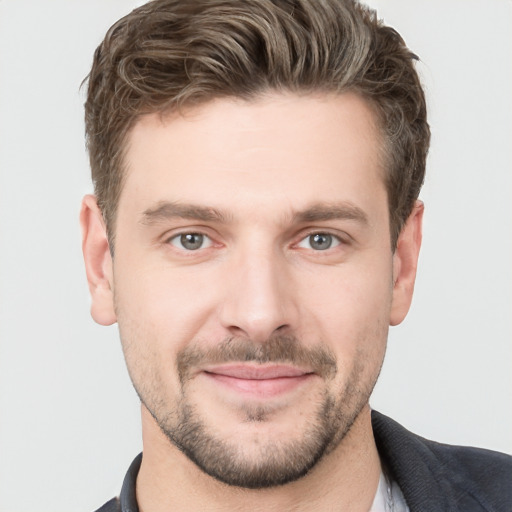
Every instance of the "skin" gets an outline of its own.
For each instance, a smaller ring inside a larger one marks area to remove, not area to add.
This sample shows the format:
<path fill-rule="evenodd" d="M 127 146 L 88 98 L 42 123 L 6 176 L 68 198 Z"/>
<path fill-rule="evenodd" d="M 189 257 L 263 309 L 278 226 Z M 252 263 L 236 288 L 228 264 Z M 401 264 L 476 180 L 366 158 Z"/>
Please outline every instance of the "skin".
<path fill-rule="evenodd" d="M 126 158 L 127 173 L 118 208 L 114 261 L 109 250 L 104 223 L 93 196 L 84 197 L 81 215 L 84 255 L 92 299 L 92 317 L 103 326 L 118 322 L 128 370 L 142 402 L 144 456 L 137 482 L 137 495 L 141 511 L 178 510 L 368 510 L 375 494 L 381 466 L 373 438 L 368 400 L 383 362 L 389 325 L 401 323 L 410 307 L 421 239 L 422 204 L 418 202 L 401 233 L 396 250 L 391 247 L 387 199 L 380 150 L 382 145 L 372 109 L 356 94 L 300 96 L 273 93 L 250 103 L 231 99 L 216 100 L 179 115 L 141 117 L 130 134 Z M 321 458 L 306 475 L 287 484 L 254 490 L 225 484 L 205 473 L 167 439 L 160 426 L 177 427 L 182 400 L 192 406 L 210 434 L 234 451 L 241 461 L 264 462 L 268 451 L 278 453 L 294 442 L 302 443 L 310 425 L 322 416 L 319 403 L 327 396 L 332 397 L 335 411 L 344 415 Z M 233 379 L 210 357 L 228 338 L 264 350 L 276 335 L 299 345 L 306 351 L 324 350 L 335 360 L 336 372 L 324 373 L 308 362 L 225 362 L 244 374 Z M 187 369 L 181 382 L 177 363 L 192 350 L 205 356 Z M 186 250 L 181 234 L 204 234 L 203 243 L 197 250 Z M 301 375 L 273 381 L 264 371 L 282 372 L 281 364 Z M 331 235 L 332 245 L 323 251 L 313 244 L 311 234 Z"/>

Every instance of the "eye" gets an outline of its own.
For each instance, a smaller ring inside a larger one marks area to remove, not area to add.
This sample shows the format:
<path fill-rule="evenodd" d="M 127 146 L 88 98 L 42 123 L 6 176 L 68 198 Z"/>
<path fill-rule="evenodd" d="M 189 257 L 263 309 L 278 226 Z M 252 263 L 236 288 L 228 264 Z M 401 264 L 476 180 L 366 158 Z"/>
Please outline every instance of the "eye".
<path fill-rule="evenodd" d="M 206 248 L 211 246 L 212 242 L 210 238 L 204 234 L 198 233 L 182 233 L 171 238 L 169 241 L 170 244 L 179 249 L 183 249 L 187 251 L 193 251 Z"/>
<path fill-rule="evenodd" d="M 335 236 L 328 233 L 313 233 L 308 236 L 299 242 L 298 247 L 309 249 L 312 249 L 316 251 L 323 251 L 337 246 L 341 243 L 339 238 Z"/>

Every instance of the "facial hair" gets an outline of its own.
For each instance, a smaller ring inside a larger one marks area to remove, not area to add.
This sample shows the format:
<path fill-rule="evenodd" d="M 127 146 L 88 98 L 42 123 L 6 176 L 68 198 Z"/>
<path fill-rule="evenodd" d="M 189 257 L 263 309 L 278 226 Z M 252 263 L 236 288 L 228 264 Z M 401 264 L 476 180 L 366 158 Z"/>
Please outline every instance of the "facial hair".
<path fill-rule="evenodd" d="M 180 395 L 173 410 L 153 393 L 159 386 L 153 385 L 137 391 L 141 400 L 170 442 L 180 450 L 203 471 L 214 478 L 228 485 L 253 489 L 273 487 L 297 480 L 305 475 L 328 453 L 338 446 L 368 401 L 375 381 L 367 388 L 359 389 L 360 377 L 364 363 L 364 357 L 359 357 L 350 374 L 343 389 L 337 394 L 330 392 L 326 385 L 324 391 L 315 398 L 314 411 L 299 439 L 258 439 L 257 455 L 248 456 L 239 440 L 222 438 L 209 425 L 191 398 L 190 384 L 198 370 L 206 365 L 230 363 L 283 363 L 309 368 L 327 382 L 333 380 L 338 372 L 336 360 L 333 354 L 321 346 L 310 348 L 303 346 L 298 339 L 292 336 L 274 336 L 263 343 L 255 343 L 248 339 L 229 338 L 213 347 L 206 348 L 200 344 L 189 345 L 178 353 L 176 360 L 176 369 L 180 384 Z M 272 406 L 245 405 L 241 412 L 244 422 L 263 423 L 270 421 L 273 413 Z"/>

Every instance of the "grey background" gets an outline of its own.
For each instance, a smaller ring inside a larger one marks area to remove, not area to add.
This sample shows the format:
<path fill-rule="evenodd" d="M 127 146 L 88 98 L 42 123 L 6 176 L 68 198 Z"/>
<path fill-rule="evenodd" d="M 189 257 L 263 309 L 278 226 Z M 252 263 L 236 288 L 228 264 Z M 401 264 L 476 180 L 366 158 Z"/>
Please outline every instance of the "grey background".
<path fill-rule="evenodd" d="M 91 190 L 83 141 L 82 96 L 78 89 L 90 65 L 94 49 L 111 23 L 139 3 L 129 0 L 0 0 L 0 511 L 5 512 L 63 512 L 92 510 L 117 493 L 129 462 L 141 448 L 138 404 L 125 370 L 116 329 L 96 326 L 89 317 L 89 298 L 81 259 L 78 214 L 81 196 Z M 512 171 L 512 3 L 508 0 L 449 0 L 421 1 L 373 0 L 385 22 L 395 25 L 422 60 L 420 68 L 429 98 L 433 137 L 427 180 L 422 196 L 426 204 L 425 234 L 415 299 L 409 316 L 403 325 L 392 329 L 387 360 L 371 404 L 419 434 L 445 442 L 477 445 L 512 453 L 512 269 Z"/>

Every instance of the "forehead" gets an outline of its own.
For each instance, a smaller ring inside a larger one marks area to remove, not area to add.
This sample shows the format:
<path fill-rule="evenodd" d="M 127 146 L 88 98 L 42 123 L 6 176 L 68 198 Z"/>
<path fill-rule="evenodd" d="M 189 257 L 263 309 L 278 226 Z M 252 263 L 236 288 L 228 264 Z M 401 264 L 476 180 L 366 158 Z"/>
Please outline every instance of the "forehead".
<path fill-rule="evenodd" d="M 381 165 L 381 143 L 375 115 L 365 100 L 355 94 L 347 93 L 339 95 L 324 95 L 306 96 L 274 94 L 250 102 L 232 99 L 215 100 L 199 107 L 164 117 L 157 114 L 144 116 L 136 123 L 129 136 L 125 162 L 127 172 L 119 206 L 120 211 L 125 203 L 144 211 L 159 201 L 193 202 L 215 207 L 250 209 L 266 208 L 287 205 L 292 209 L 303 209 L 308 203 L 348 201 L 382 195 L 384 188 Z"/>

